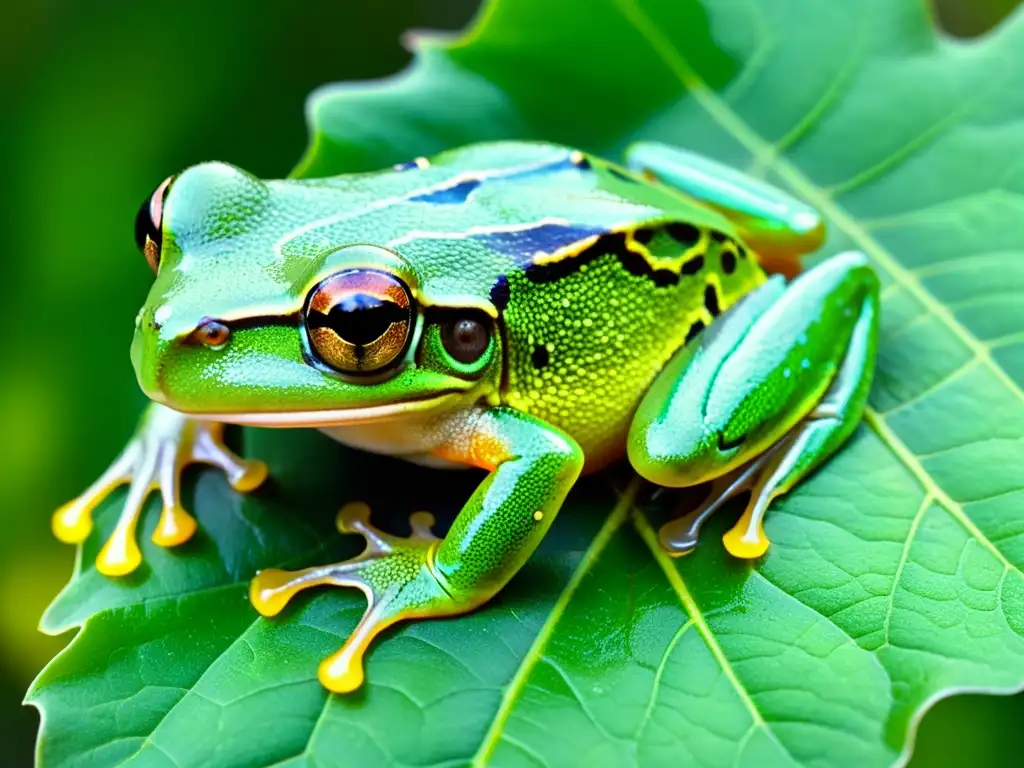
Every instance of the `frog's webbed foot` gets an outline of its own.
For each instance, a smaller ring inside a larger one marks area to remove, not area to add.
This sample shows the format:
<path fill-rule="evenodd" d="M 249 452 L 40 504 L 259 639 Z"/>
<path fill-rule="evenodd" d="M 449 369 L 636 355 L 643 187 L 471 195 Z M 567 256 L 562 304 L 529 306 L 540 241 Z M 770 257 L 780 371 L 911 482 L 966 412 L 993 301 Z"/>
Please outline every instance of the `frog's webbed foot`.
<path fill-rule="evenodd" d="M 416 512 L 408 519 L 413 533 L 407 538 L 390 535 L 370 525 L 370 508 L 362 502 L 353 502 L 342 508 L 337 519 L 337 528 L 343 533 L 358 533 L 366 539 L 366 547 L 360 555 L 348 561 L 291 572 L 274 569 L 260 571 L 250 585 L 250 601 L 263 616 L 276 616 L 299 591 L 325 585 L 357 588 L 366 594 L 368 605 L 360 621 L 343 646 L 320 664 L 319 679 L 327 689 L 337 693 L 355 691 L 364 681 L 363 656 L 375 636 L 396 622 L 410 618 L 447 616 L 469 611 L 475 604 L 454 599 L 444 587 L 432 567 L 434 553 L 441 540 L 430 532 L 435 519 L 428 512 Z"/>
<path fill-rule="evenodd" d="M 759 478 L 774 451 L 770 451 L 743 466 L 712 481 L 709 495 L 702 504 L 686 514 L 664 524 L 659 531 L 659 540 L 662 547 L 670 556 L 677 557 L 689 554 L 697 547 L 702 525 L 729 500 L 749 490 L 756 489 Z M 723 541 L 729 553 L 738 558 L 753 559 L 762 556 L 769 546 L 769 541 L 763 530 L 763 519 L 770 497 L 760 501 L 756 491 L 742 518 L 725 536 Z"/>
<path fill-rule="evenodd" d="M 689 513 L 664 525 L 659 532 L 660 544 L 672 556 L 686 555 L 697 546 L 701 525 L 728 501 L 747 490 L 751 491 L 751 497 L 739 520 L 722 538 L 727 551 L 736 558 L 752 560 L 763 556 L 771 544 L 764 530 L 764 520 L 771 503 L 789 490 L 833 452 L 848 436 L 859 420 L 860 410 L 837 410 L 829 398 L 844 385 L 841 380 L 827 393 L 825 401 L 811 412 L 808 417 L 767 451 L 741 467 L 713 481 L 711 491 L 706 501 Z"/>
<path fill-rule="evenodd" d="M 180 500 L 180 477 L 183 470 L 192 463 L 202 463 L 218 467 L 224 471 L 232 487 L 241 492 L 248 492 L 259 486 L 267 475 L 266 465 L 261 461 L 241 459 L 223 443 L 224 424 L 193 419 L 159 405 L 153 405 L 145 415 L 138 431 L 117 459 L 82 495 L 61 507 L 53 516 L 52 527 L 57 538 L 66 543 L 82 543 L 92 531 L 92 510 L 120 485 L 129 484 L 129 491 L 114 530 L 97 557 L 96 568 L 106 576 L 121 576 L 135 571 L 142 559 L 135 533 L 145 500 L 151 491 L 159 489 L 163 503 L 162 515 L 152 536 L 154 543 L 167 548 L 189 541 L 196 529 L 196 521 L 182 506 Z"/>

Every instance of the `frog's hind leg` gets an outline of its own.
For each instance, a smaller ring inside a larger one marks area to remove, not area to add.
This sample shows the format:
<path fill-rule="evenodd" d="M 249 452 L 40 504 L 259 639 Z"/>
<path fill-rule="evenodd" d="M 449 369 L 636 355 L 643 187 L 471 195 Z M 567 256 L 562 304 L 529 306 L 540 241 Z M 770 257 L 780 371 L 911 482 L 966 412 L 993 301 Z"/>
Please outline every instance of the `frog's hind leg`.
<path fill-rule="evenodd" d="M 763 529 L 764 516 L 771 502 L 788 491 L 834 453 L 852 434 L 859 423 L 867 402 L 874 366 L 875 342 L 874 338 L 877 322 L 877 298 L 872 296 L 858 322 L 840 370 L 826 394 L 810 414 L 776 447 L 760 473 L 749 503 L 739 521 L 722 539 L 727 549 L 735 557 L 754 558 L 763 555 L 769 544 Z"/>
<path fill-rule="evenodd" d="M 867 401 L 874 367 L 875 331 L 877 323 L 877 296 L 870 292 L 855 326 L 841 364 L 829 388 L 808 415 L 767 451 L 740 468 L 714 481 L 708 500 L 688 514 L 665 524 L 658 535 L 663 547 L 673 556 L 687 554 L 696 546 L 701 525 L 729 500 L 747 490 L 751 490 L 751 497 L 739 521 L 722 539 L 726 548 L 735 558 L 754 559 L 764 554 L 770 543 L 763 530 L 765 515 L 772 501 L 787 492 L 835 452 L 850 436 L 858 425 Z"/>
<path fill-rule="evenodd" d="M 745 242 L 757 253 L 762 264 L 770 271 L 792 276 L 799 271 L 798 256 L 817 250 L 824 243 L 825 231 L 823 222 L 817 211 L 776 187 L 730 167 L 694 153 L 659 143 L 643 142 L 632 145 L 625 153 L 628 167 L 674 187 L 716 209 L 734 223 Z"/>
<path fill-rule="evenodd" d="M 713 481 L 712 493 L 705 504 L 679 521 L 669 523 L 661 534 L 661 541 L 672 554 L 684 554 L 695 546 L 700 525 L 729 498 L 752 489 L 752 499 L 738 526 L 724 538 L 728 550 L 738 557 L 753 558 L 763 553 L 768 545 L 761 526 L 770 501 L 788 490 L 836 450 L 855 428 L 864 409 L 874 367 L 878 309 L 878 280 L 865 255 L 851 251 L 826 260 L 786 285 L 775 275 L 732 307 L 682 348 L 663 369 L 641 401 L 630 427 L 626 445 L 630 462 L 639 474 L 662 487 L 687 487 Z"/>

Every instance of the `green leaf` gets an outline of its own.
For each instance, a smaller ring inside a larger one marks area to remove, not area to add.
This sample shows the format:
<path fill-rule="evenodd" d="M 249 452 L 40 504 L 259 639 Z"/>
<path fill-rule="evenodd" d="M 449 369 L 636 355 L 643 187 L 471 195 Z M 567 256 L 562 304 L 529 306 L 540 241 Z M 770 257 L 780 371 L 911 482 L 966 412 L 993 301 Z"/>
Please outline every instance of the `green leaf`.
<path fill-rule="evenodd" d="M 39 750 L 43 765 L 498 765 L 889 765 L 907 759 L 916 723 L 929 703 L 958 691 L 1010 692 L 1024 687 L 1024 284 L 1024 88 L 1024 14 L 1018 12 L 984 40 L 964 44 L 939 37 L 921 0 L 810 3 L 805 0 L 496 0 L 461 41 L 420 40 L 413 67 L 388 82 L 325 87 L 310 100 L 313 140 L 296 174 L 319 175 L 375 168 L 470 141 L 512 137 L 550 139 L 615 157 L 632 139 L 649 138 L 686 146 L 770 179 L 820 208 L 831 227 L 825 255 L 854 247 L 870 255 L 885 283 L 879 368 L 865 424 L 841 453 L 778 505 L 768 520 L 772 550 L 755 568 L 727 559 L 711 532 L 696 554 L 675 562 L 660 552 L 651 534 L 666 513 L 628 474 L 592 478 L 575 490 L 544 546 L 497 600 L 466 618 L 403 625 L 385 636 L 367 660 L 367 685 L 353 696 L 327 697 L 314 678 L 318 661 L 342 642 L 362 611 L 362 596 L 334 589 L 303 600 L 275 620 L 259 619 L 245 601 L 246 582 L 258 567 L 322 563 L 350 555 L 356 544 L 332 532 L 331 515 L 345 501 L 364 498 L 398 532 L 408 512 L 427 506 L 449 521 L 480 475 L 450 476 L 341 449 L 319 435 L 246 431 L 245 450 L 270 462 L 276 484 L 255 496 L 238 498 L 213 474 L 198 476 L 193 502 L 203 534 L 179 552 L 144 546 L 147 569 L 127 583 L 104 580 L 91 567 L 100 536 L 89 540 L 74 578 L 43 622 L 50 631 L 81 625 L 79 636 L 41 675 L 29 697 L 46 713 Z M 101 534 L 111 530 L 116 505 L 100 514 Z"/>

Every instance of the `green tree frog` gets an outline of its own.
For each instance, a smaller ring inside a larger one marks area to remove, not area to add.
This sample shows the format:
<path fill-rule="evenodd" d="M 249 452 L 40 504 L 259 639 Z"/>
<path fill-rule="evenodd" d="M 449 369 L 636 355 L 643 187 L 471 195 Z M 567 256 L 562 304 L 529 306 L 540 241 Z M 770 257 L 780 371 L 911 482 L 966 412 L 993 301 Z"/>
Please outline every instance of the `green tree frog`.
<path fill-rule="evenodd" d="M 198 164 L 161 184 L 138 213 L 136 240 L 157 277 L 136 321 L 131 357 L 141 387 L 153 401 L 124 452 L 85 493 L 56 512 L 53 530 L 65 542 L 81 542 L 91 533 L 91 509 L 119 484 L 130 484 L 122 515 L 96 561 L 99 572 L 114 577 L 130 573 L 142 560 L 135 533 L 148 492 L 160 491 L 164 509 L 151 538 L 160 546 L 180 545 L 197 527 L 180 503 L 179 474 L 193 461 L 219 466 L 237 491 L 252 491 L 268 473 L 263 463 L 234 455 L 223 443 L 224 424 L 317 428 L 351 446 L 443 467 L 474 466 L 488 472 L 443 539 L 432 535 L 430 514 L 414 514 L 408 539 L 371 527 L 367 506 L 352 502 L 339 514 L 339 529 L 366 537 L 366 550 L 353 560 L 294 571 L 262 570 L 251 583 L 250 599 L 261 615 L 277 615 L 296 592 L 322 584 L 364 591 L 369 606 L 347 643 L 319 667 L 320 681 L 335 693 L 355 690 L 364 679 L 362 656 L 376 634 L 400 620 L 461 614 L 485 603 L 503 587 L 534 551 L 579 475 L 626 456 L 637 473 L 658 486 L 679 487 L 712 482 L 706 503 L 660 529 L 661 544 L 674 556 L 693 550 L 702 522 L 728 499 L 750 490 L 750 502 L 723 544 L 737 558 L 758 559 L 770 545 L 762 527 L 768 505 L 835 452 L 861 419 L 874 367 L 879 301 L 877 276 L 862 253 L 842 252 L 787 282 L 762 266 L 817 250 L 825 235 L 818 213 L 777 188 L 689 152 L 650 142 L 632 146 L 622 166 L 576 150 L 544 143 L 504 142 L 473 145 L 385 170 L 320 179 L 260 180 L 228 164 Z"/>

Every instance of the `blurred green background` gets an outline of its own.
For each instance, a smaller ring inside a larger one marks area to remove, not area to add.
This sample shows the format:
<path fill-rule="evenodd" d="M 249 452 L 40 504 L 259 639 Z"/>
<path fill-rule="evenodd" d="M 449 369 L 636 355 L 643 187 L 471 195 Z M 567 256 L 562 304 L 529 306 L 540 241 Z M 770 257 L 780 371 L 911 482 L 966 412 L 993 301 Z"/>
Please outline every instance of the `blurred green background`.
<path fill-rule="evenodd" d="M 151 274 L 131 242 L 136 207 L 160 179 L 198 160 L 226 159 L 266 178 L 286 175 L 304 148 L 303 101 L 309 90 L 324 82 L 380 77 L 397 70 L 409 59 L 398 38 L 409 27 L 458 29 L 471 18 L 477 0 L 250 0 L 243 4 L 221 0 L 106 0 L 7 0 L 0 9 L 0 169 L 0 315 L 6 328 L 0 397 L 0 578 L 0 765 L 30 765 L 38 715 L 19 703 L 31 679 L 68 638 L 46 638 L 35 631 L 39 615 L 69 576 L 74 552 L 50 538 L 49 513 L 92 481 L 122 446 L 142 406 L 127 355 L 134 316 L 146 293 Z M 1024 696 L 1010 697 L 959 697 L 940 704 L 923 722 L 914 766 L 1019 765 L 1014 735 L 1024 718 Z M 936 0 L 941 21 L 956 35 L 980 35 L 1020 0 Z"/>

